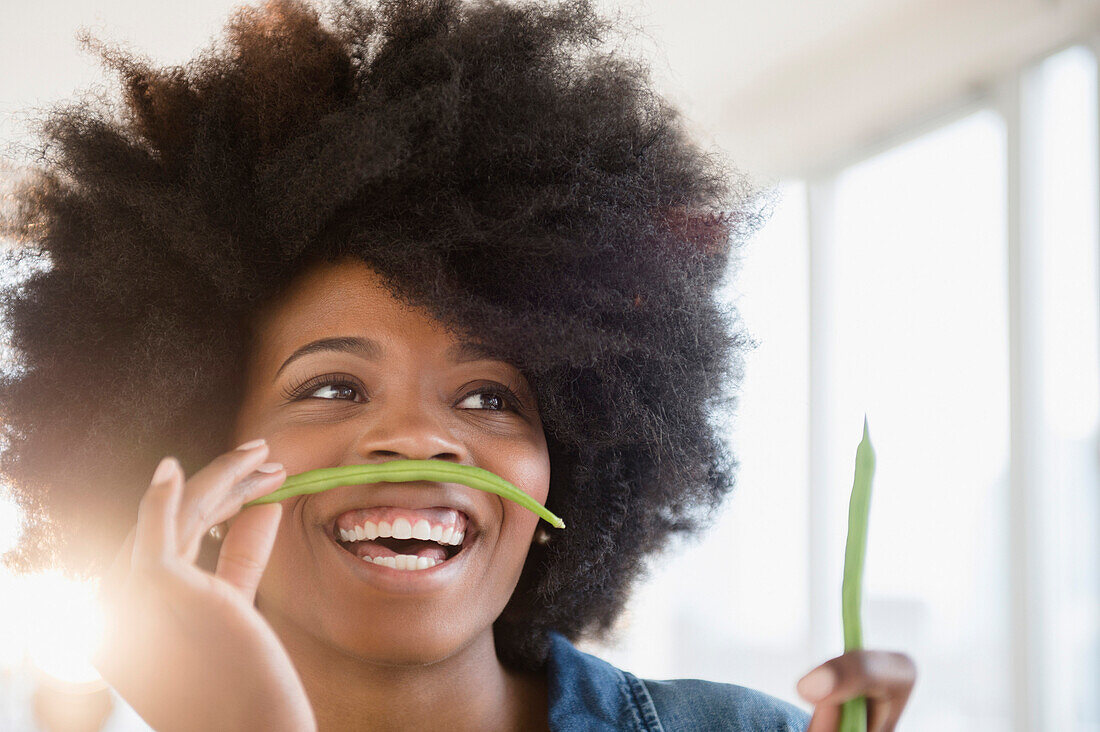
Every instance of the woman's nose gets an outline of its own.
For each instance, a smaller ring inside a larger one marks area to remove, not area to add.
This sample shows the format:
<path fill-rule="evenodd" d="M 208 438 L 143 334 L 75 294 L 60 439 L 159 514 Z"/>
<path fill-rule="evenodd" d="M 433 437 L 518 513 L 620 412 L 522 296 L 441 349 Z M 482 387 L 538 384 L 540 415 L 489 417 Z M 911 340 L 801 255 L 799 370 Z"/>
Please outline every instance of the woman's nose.
<path fill-rule="evenodd" d="M 424 403 L 428 396 L 425 390 L 406 389 L 390 398 L 382 398 L 376 401 L 375 406 L 365 418 L 356 451 L 359 458 L 370 459 L 388 458 L 464 460 L 466 451 L 452 430 L 445 405 Z"/>

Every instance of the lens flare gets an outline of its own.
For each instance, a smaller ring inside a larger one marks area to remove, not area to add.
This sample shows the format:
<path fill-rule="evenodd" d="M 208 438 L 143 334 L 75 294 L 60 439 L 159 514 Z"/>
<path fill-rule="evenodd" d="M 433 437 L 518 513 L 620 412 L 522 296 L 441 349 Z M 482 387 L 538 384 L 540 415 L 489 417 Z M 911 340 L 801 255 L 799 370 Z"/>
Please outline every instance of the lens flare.
<path fill-rule="evenodd" d="M 80 581 L 54 571 L 18 576 L 5 574 L 1 583 L 17 600 L 0 606 L 0 623 L 6 627 L 18 629 L 18 634 L 0 640 L 7 661 L 18 663 L 25 659 L 42 672 L 57 680 L 74 684 L 86 684 L 98 680 L 100 676 L 89 660 L 102 637 L 103 621 L 101 609 L 95 599 L 95 589 L 93 581 Z"/>

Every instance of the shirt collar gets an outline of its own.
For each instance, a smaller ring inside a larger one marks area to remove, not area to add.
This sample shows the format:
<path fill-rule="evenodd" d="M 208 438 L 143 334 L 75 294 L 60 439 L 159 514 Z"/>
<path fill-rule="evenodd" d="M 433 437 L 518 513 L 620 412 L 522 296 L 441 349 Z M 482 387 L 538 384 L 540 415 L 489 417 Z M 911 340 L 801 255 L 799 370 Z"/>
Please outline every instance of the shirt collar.
<path fill-rule="evenodd" d="M 547 668 L 549 691 L 549 720 L 551 732 L 571 732 L 575 730 L 607 731 L 630 730 L 637 732 L 664 732 L 650 696 L 641 680 L 597 657 L 579 650 L 559 632 L 551 630 L 549 634 L 551 645 Z"/>

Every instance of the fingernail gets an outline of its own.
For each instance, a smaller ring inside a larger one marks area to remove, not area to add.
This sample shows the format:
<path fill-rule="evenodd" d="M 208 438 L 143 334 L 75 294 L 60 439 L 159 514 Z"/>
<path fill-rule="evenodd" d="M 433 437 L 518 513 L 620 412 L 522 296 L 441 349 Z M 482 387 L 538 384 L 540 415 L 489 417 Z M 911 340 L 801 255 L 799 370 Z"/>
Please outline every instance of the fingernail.
<path fill-rule="evenodd" d="M 256 471 L 266 473 L 273 474 L 278 472 L 283 469 L 283 465 L 279 463 L 268 462 L 260 465 L 255 468 Z"/>
<path fill-rule="evenodd" d="M 265 438 L 260 438 L 245 443 L 237 447 L 236 450 L 240 451 L 253 449 L 265 444 Z"/>
<path fill-rule="evenodd" d="M 152 478 L 152 484 L 159 484 L 167 482 L 171 476 L 174 470 L 173 459 L 171 456 L 166 456 L 161 460 L 156 469 Z"/>
<path fill-rule="evenodd" d="M 797 689 L 802 696 L 810 700 L 817 700 L 823 698 L 831 692 L 835 683 L 835 674 L 828 668 L 820 668 L 813 671 L 798 682 Z"/>

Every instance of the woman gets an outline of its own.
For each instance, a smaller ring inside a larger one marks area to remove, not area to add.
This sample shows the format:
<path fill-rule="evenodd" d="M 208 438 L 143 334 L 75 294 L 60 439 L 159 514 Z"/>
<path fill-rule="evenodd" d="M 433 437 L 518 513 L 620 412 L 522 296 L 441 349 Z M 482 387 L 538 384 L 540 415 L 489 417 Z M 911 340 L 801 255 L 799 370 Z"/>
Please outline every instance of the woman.
<path fill-rule="evenodd" d="M 124 110 L 88 100 L 53 112 L 43 126 L 45 165 L 16 190 L 5 228 L 22 242 L 14 258 L 48 255 L 50 267 L 4 292 L 5 316 L 25 371 L 0 384 L 7 447 L 0 467 L 40 524 L 15 560 L 18 567 L 58 564 L 102 577 L 109 632 L 95 663 L 107 681 L 156 729 L 495 729 L 806 729 L 807 715 L 791 704 L 743 687 L 695 680 L 645 681 L 574 648 L 573 639 L 609 630 L 648 557 L 677 534 L 697 532 L 732 487 L 735 463 L 710 419 L 733 403 L 748 340 L 714 298 L 736 244 L 758 227 L 765 198 L 685 138 L 676 113 L 651 90 L 644 67 L 601 48 L 612 27 L 581 1 L 557 5 L 436 2 L 339 3 L 324 21 L 307 5 L 285 0 L 238 11 L 221 43 L 183 67 L 156 68 L 114 48 L 99 51 L 124 80 Z M 563 518 L 568 529 L 550 529 L 520 505 L 462 485 L 425 482 L 349 486 L 242 509 L 293 475 L 319 467 L 429 458 L 482 467 L 510 481 Z M 870 651 L 835 657 L 816 671 L 833 675 L 832 691 L 820 688 L 810 732 L 836 729 L 841 702 L 866 694 L 872 732 L 893 729 L 914 682 L 913 663 L 903 654 Z M 427 523 L 453 540 L 350 539 L 346 531 L 400 521 Z M 402 570 L 397 555 L 418 557 Z"/>

